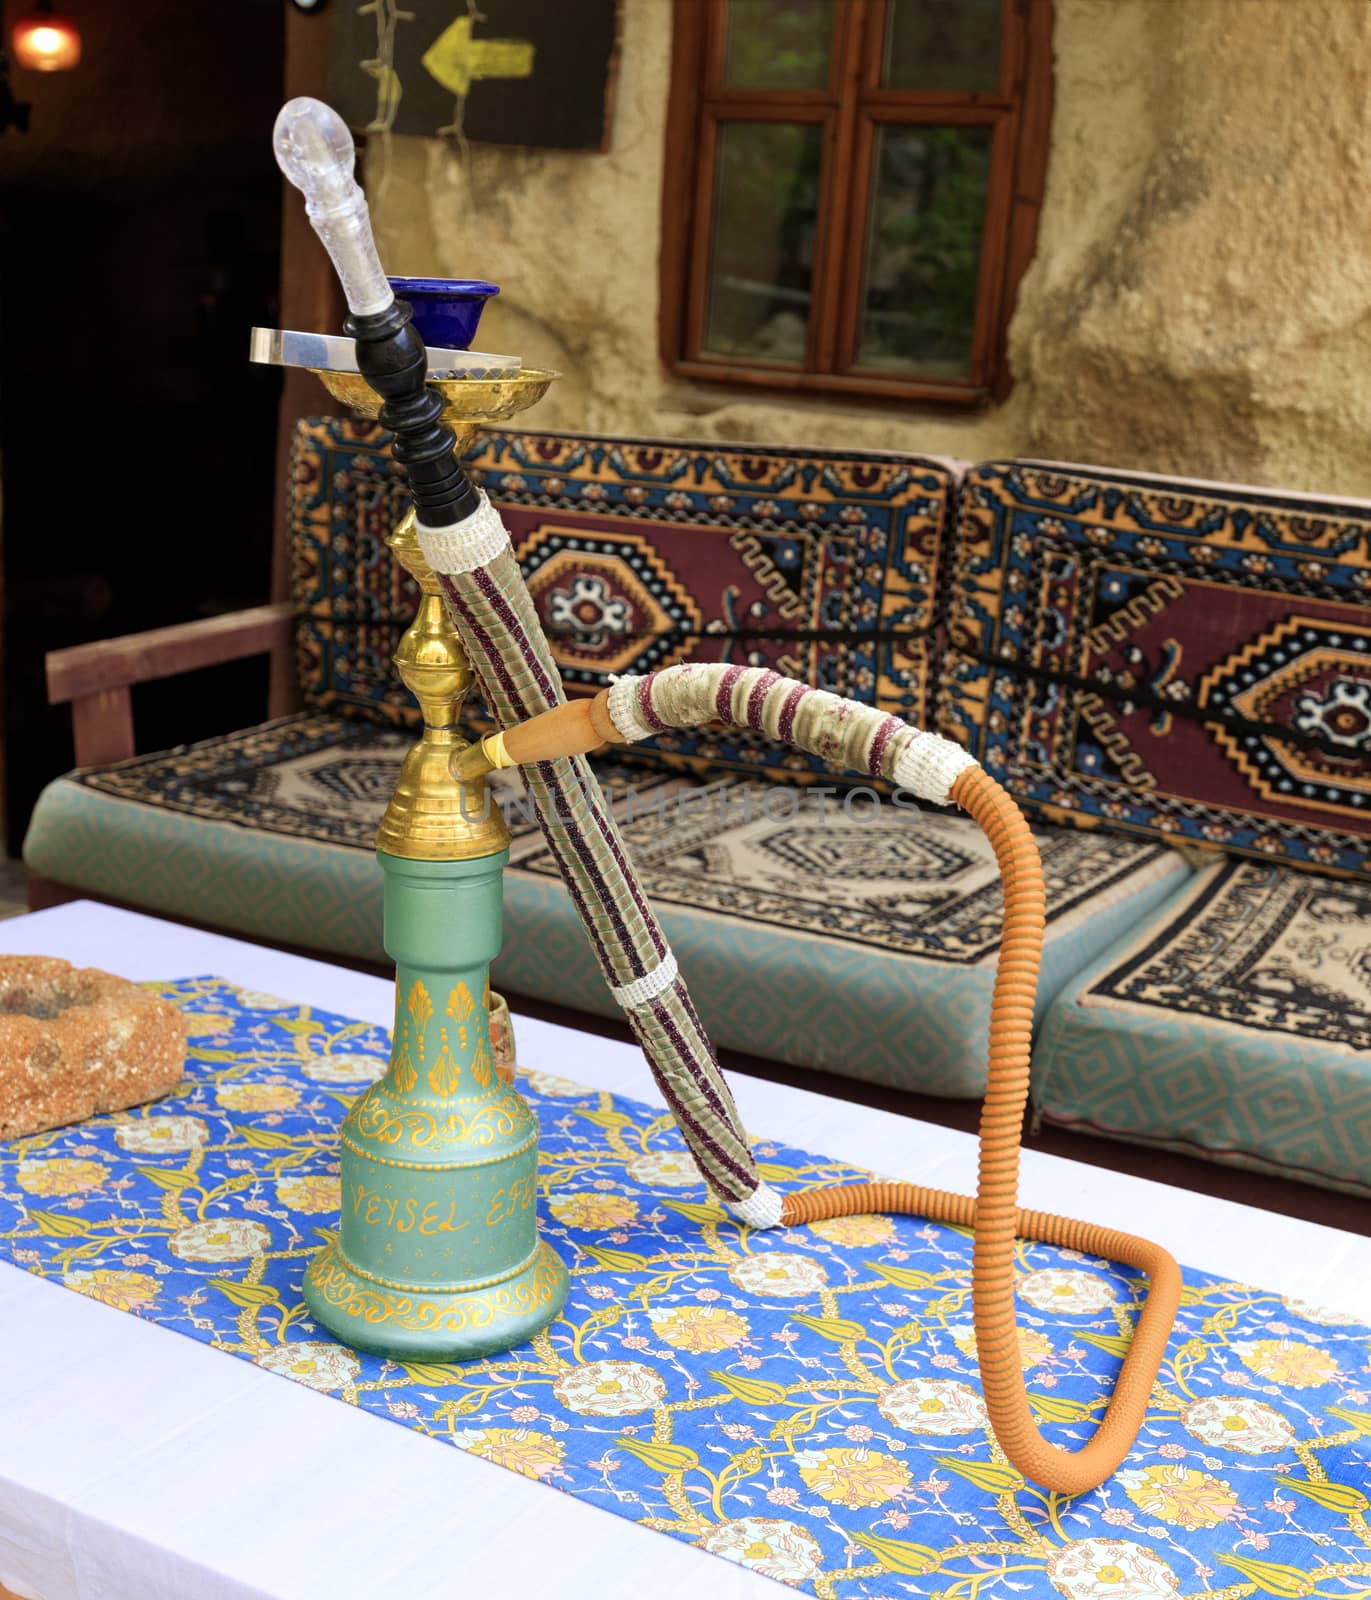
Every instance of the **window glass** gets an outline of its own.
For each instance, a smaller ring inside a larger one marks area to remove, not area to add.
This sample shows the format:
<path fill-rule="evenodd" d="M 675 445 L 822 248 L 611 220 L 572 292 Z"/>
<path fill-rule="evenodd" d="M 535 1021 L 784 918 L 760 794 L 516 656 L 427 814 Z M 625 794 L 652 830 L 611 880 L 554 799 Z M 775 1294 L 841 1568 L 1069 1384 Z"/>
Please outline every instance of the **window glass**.
<path fill-rule="evenodd" d="M 990 127 L 888 126 L 878 128 L 856 365 L 891 373 L 957 378 L 968 375 L 974 334 L 979 265 L 992 139 Z"/>
<path fill-rule="evenodd" d="M 730 88 L 822 89 L 827 85 L 833 29 L 833 0 L 728 0 L 723 82 Z"/>
<path fill-rule="evenodd" d="M 823 131 L 818 124 L 730 121 L 719 125 L 712 238 L 704 348 L 714 355 L 743 355 L 799 365 L 804 361 L 809 321 Z"/>
<path fill-rule="evenodd" d="M 996 91 L 999 78 L 1001 26 L 1000 0 L 888 0 L 883 86 L 897 89 L 947 92 Z"/>

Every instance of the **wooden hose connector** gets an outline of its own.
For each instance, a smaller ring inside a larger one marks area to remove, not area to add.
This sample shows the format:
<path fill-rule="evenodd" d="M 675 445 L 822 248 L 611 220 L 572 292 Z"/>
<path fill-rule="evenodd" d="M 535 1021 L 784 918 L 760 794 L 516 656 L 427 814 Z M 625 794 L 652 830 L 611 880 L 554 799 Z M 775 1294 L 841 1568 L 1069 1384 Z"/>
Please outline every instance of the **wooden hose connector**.
<path fill-rule="evenodd" d="M 944 793 L 980 825 L 994 851 L 1004 888 L 1004 928 L 991 1005 L 987 1086 L 980 1125 L 977 1197 L 973 1198 L 901 1182 L 841 1186 L 784 1195 L 779 1212 L 781 1226 L 861 1213 L 905 1213 L 973 1229 L 973 1318 L 984 1396 L 992 1429 L 1006 1458 L 1026 1479 L 1068 1496 L 1096 1488 L 1118 1468 L 1137 1438 L 1179 1305 L 1182 1273 L 1165 1248 L 1128 1233 L 1017 1207 L 1020 1143 L 1029 1090 L 1032 1032 L 1044 933 L 1045 897 L 1037 845 L 1019 808 L 989 773 L 970 762 Z M 1015 1305 L 1015 1239 L 1032 1239 L 1125 1264 L 1148 1275 L 1149 1289 L 1112 1397 L 1091 1440 L 1076 1452 L 1061 1449 L 1043 1439 L 1029 1406 L 1021 1361 Z M 469 769 L 542 761 L 630 738 L 648 737 L 658 726 L 697 726 L 717 717 L 832 757 L 819 732 L 838 700 L 770 673 L 703 667 L 673 668 L 640 680 L 618 715 L 637 724 L 639 713 L 659 721 L 630 728 L 613 719 L 607 693 L 558 707 L 508 731 L 496 747 L 474 747 L 462 757 Z M 862 716 L 894 724 L 868 708 L 845 702 L 854 751 L 870 736 L 856 727 Z M 801 735 L 795 708 L 810 696 L 814 723 Z M 654 685 L 673 676 L 674 703 L 665 706 Z"/>

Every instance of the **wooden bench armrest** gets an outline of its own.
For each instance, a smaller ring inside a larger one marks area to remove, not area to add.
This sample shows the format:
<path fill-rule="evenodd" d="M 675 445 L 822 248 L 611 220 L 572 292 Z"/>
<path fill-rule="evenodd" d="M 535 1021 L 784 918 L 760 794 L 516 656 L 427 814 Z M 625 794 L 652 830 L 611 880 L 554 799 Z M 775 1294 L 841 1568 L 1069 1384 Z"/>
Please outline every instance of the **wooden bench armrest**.
<path fill-rule="evenodd" d="M 132 757 L 134 749 L 130 686 L 267 652 L 288 653 L 293 639 L 294 606 L 286 601 L 50 652 L 45 656 L 49 703 L 71 703 L 77 765 L 97 765 Z"/>

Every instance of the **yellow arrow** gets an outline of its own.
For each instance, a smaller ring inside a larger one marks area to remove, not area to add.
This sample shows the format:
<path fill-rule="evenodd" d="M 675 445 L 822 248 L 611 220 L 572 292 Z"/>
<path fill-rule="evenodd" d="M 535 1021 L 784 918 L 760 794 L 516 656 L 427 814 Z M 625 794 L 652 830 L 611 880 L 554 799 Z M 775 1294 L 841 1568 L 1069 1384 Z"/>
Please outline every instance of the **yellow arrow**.
<path fill-rule="evenodd" d="M 517 39 L 476 40 L 472 38 L 472 19 L 468 16 L 457 19 L 433 42 L 422 58 L 422 64 L 435 80 L 459 98 L 467 95 L 474 80 L 493 78 L 516 79 L 532 76 L 535 48 L 531 42 Z"/>

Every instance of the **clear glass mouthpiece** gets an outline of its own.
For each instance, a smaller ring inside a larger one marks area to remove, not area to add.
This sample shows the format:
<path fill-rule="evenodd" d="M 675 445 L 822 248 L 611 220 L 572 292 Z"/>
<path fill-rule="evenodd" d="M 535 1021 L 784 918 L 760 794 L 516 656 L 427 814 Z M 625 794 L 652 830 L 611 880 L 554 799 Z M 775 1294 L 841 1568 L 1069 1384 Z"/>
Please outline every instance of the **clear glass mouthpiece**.
<path fill-rule="evenodd" d="M 376 252 L 366 200 L 353 175 L 355 153 L 352 135 L 340 116 L 331 108 L 314 98 L 300 97 L 288 102 L 277 116 L 272 140 L 277 160 L 284 175 L 303 194 L 309 219 L 329 254 L 339 278 L 350 310 L 360 315 L 384 311 L 395 299 Z"/>

